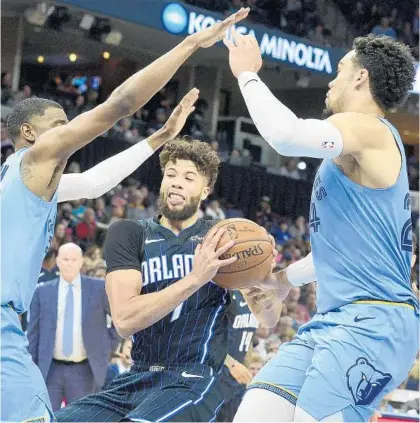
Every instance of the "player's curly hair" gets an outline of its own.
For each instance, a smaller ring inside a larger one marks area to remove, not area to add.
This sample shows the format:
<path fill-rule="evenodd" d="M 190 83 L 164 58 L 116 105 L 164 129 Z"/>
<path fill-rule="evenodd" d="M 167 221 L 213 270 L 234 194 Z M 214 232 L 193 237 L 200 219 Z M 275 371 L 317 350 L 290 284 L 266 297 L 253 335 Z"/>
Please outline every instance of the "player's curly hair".
<path fill-rule="evenodd" d="M 176 162 L 176 160 L 189 160 L 193 162 L 199 171 L 207 177 L 208 181 L 208 185 L 212 191 L 213 190 L 218 174 L 218 170 L 220 162 L 216 152 L 207 143 L 196 140 L 179 139 L 179 138 L 171 141 L 166 144 L 159 156 L 161 168 L 163 173 L 168 162 Z"/>
<path fill-rule="evenodd" d="M 370 87 L 371 93 L 376 103 L 382 110 L 387 111 L 405 102 L 413 85 L 415 75 L 414 60 L 411 54 L 409 47 L 387 36 L 376 36 L 371 34 L 366 36 L 355 38 L 353 45 L 355 52 L 355 60 L 357 65 L 368 70 L 369 74 Z"/>

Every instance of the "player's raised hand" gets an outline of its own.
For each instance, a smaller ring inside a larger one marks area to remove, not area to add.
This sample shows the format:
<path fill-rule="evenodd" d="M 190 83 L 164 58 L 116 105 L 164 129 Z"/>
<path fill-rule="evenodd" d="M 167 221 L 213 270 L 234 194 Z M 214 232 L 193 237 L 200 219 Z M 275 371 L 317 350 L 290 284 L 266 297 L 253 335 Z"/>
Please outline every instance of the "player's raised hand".
<path fill-rule="evenodd" d="M 249 8 L 241 8 L 239 11 L 220 22 L 219 22 L 212 26 L 194 34 L 189 37 L 194 42 L 197 47 L 207 48 L 212 46 L 217 42 L 222 40 L 226 36 L 226 32 L 231 26 L 247 17 L 250 10 Z"/>
<path fill-rule="evenodd" d="M 247 71 L 257 73 L 261 68 L 263 64 L 259 46 L 257 41 L 253 35 L 242 35 L 237 33 L 234 28 L 232 30 L 233 42 L 225 38 L 224 43 L 227 47 L 229 51 L 229 64 L 234 75 L 234 76 L 238 78 L 240 74 Z"/>
<path fill-rule="evenodd" d="M 197 88 L 193 88 L 192 90 L 185 95 L 181 101 L 173 111 L 162 129 L 165 134 L 165 137 L 170 140 L 176 137 L 183 128 L 188 117 L 195 109 L 194 105 L 197 100 L 199 95 L 199 91 Z"/>
<path fill-rule="evenodd" d="M 199 244 L 196 249 L 191 273 L 200 285 L 209 282 L 216 274 L 220 267 L 232 264 L 237 260 L 236 255 L 227 259 L 221 260 L 220 257 L 234 245 L 234 240 L 231 240 L 221 247 L 217 248 L 218 243 L 223 235 L 227 231 L 223 228 L 219 228 L 213 227 L 206 236 L 202 244 Z"/>

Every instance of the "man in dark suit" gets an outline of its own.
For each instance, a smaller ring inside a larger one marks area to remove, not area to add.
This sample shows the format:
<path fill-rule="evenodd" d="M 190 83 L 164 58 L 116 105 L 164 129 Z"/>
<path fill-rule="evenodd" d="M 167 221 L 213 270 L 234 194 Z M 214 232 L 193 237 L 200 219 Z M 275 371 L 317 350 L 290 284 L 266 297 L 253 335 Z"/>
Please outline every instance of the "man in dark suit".
<path fill-rule="evenodd" d="M 57 264 L 61 277 L 37 286 L 30 310 L 31 317 L 28 328 L 29 351 L 44 376 L 54 412 L 60 408 L 63 398 L 69 403 L 96 391 L 103 385 L 111 355 L 116 349 L 120 339 L 110 319 L 110 310 L 103 280 L 80 276 L 80 270 L 83 264 L 82 250 L 77 245 L 70 243 L 60 247 L 57 258 Z"/>

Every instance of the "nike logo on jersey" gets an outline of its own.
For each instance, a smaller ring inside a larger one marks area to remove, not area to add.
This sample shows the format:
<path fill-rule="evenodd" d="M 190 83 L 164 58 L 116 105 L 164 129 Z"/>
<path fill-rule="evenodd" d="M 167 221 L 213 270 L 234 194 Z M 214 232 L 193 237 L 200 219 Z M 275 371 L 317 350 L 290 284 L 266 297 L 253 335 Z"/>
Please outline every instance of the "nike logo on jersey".
<path fill-rule="evenodd" d="M 360 321 L 375 319 L 375 317 L 357 317 L 360 315 L 358 315 L 354 318 L 354 322 L 362 322 Z"/>
<path fill-rule="evenodd" d="M 241 302 L 239 303 L 240 307 L 244 307 L 247 306 L 247 302 L 245 301 L 246 302 Z"/>
<path fill-rule="evenodd" d="M 184 371 L 181 375 L 182 377 L 189 378 L 204 378 L 203 376 L 190 374 Z"/>
<path fill-rule="evenodd" d="M 145 244 L 147 244 L 159 242 L 164 241 L 164 239 L 146 239 L 145 242 Z"/>

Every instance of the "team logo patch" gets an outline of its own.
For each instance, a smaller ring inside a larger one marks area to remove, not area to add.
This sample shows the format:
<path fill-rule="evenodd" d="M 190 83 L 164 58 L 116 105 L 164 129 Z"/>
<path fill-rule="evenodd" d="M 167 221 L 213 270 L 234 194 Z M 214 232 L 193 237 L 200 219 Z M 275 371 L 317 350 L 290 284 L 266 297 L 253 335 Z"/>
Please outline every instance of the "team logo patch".
<path fill-rule="evenodd" d="M 384 373 L 374 368 L 366 358 L 361 357 L 357 359 L 355 364 L 348 369 L 346 375 L 348 388 L 351 392 L 356 405 L 369 405 L 385 387 L 393 377 L 388 373 Z"/>
<path fill-rule="evenodd" d="M 326 142 L 322 142 L 322 148 L 328 149 L 332 149 L 334 146 L 334 142 L 332 141 L 324 141 Z"/>

